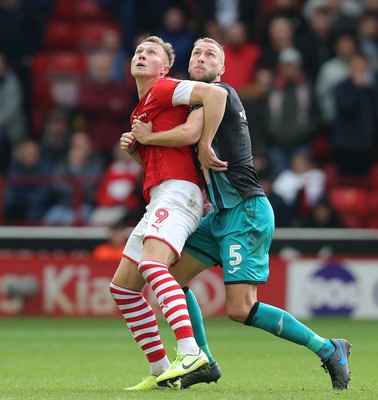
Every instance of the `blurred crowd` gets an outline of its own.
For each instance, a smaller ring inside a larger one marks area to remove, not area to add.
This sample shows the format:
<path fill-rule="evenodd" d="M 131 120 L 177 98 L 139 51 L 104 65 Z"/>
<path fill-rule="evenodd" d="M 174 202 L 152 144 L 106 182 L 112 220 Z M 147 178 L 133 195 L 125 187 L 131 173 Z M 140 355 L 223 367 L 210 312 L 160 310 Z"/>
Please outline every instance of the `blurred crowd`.
<path fill-rule="evenodd" d="M 120 134 L 130 129 L 129 116 L 137 101 L 136 87 L 129 71 L 129 64 L 135 45 L 141 37 L 156 34 L 172 44 L 176 52 L 176 61 L 169 75 L 187 79 L 187 67 L 193 43 L 197 37 L 210 36 L 222 44 L 226 55 L 226 72 L 221 79 L 234 87 L 242 99 L 250 126 L 255 166 L 264 189 L 275 210 L 277 227 L 373 227 L 360 217 L 345 219 L 335 209 L 335 196 L 329 194 L 335 182 L 344 182 L 371 190 L 378 200 L 378 0 L 186 0 L 176 1 L 154 0 L 0 0 L 0 185 L 3 201 L 0 207 L 0 225 L 48 225 L 55 226 L 132 224 L 139 220 L 145 204 L 141 194 L 141 170 L 139 164 L 118 148 Z M 369 202 L 377 214 L 376 224 L 378 229 L 378 205 Z"/>

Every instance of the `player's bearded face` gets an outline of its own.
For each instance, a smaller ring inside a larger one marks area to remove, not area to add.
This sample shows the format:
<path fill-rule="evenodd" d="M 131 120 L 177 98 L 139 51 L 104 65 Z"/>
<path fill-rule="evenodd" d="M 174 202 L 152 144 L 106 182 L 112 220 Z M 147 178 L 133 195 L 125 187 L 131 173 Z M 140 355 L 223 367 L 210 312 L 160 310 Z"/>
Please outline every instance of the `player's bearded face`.
<path fill-rule="evenodd" d="M 189 75 L 191 80 L 204 82 L 209 83 L 213 81 L 217 78 L 218 74 L 214 69 L 210 70 L 206 70 L 196 67 L 189 69 Z"/>
<path fill-rule="evenodd" d="M 189 63 L 189 75 L 191 80 L 200 81 L 209 83 L 215 80 L 220 74 L 221 65 L 220 58 L 218 53 L 213 46 L 203 43 L 193 49 L 191 57 Z"/>

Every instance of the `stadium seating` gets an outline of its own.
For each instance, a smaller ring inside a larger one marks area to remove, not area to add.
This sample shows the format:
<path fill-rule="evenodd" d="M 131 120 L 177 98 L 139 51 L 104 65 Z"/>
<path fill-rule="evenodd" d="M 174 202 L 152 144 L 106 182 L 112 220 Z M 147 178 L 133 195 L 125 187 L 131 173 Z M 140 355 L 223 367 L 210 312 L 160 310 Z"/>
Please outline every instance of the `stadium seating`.
<path fill-rule="evenodd" d="M 46 50 L 72 50 L 76 48 L 76 27 L 74 24 L 66 22 L 51 22 L 47 27 L 45 34 L 45 46 Z"/>
<path fill-rule="evenodd" d="M 85 21 L 101 21 L 108 22 L 113 21 L 109 13 L 98 5 L 95 0 L 58 0 L 53 12 L 52 17 L 53 20 L 78 21 L 84 22 Z"/>
<path fill-rule="evenodd" d="M 378 229 L 378 214 L 376 214 L 369 218 L 366 228 L 373 229 Z"/>
<path fill-rule="evenodd" d="M 369 174 L 365 176 L 342 176 L 338 175 L 336 165 L 330 161 L 321 167 L 327 175 L 327 190 L 329 199 L 331 204 L 346 226 L 353 228 L 371 228 L 378 229 L 378 163 L 374 164 L 371 169 Z"/>
<path fill-rule="evenodd" d="M 57 0 L 44 36 L 45 51 L 34 56 L 31 69 L 33 78 L 32 91 L 33 95 L 32 118 L 32 129 L 35 135 L 40 135 L 42 131 L 44 118 L 48 110 L 55 105 L 61 105 L 71 107 L 75 102 L 76 93 L 80 83 L 85 76 L 87 68 L 87 55 L 100 47 L 103 32 L 109 29 L 120 31 L 120 27 L 106 10 L 100 7 L 95 0 Z"/>
<path fill-rule="evenodd" d="M 80 81 L 84 78 L 87 68 L 87 59 L 85 55 L 79 52 L 65 51 L 58 51 L 56 52 L 43 52 L 36 55 L 33 60 L 32 65 L 33 82 L 32 87 L 33 98 L 32 121 L 33 133 L 41 134 L 43 127 L 43 123 L 46 113 L 56 104 L 65 105 L 71 105 L 75 102 Z M 62 97 L 67 97 L 66 104 Z"/>
<path fill-rule="evenodd" d="M 86 68 L 87 60 L 85 55 L 79 52 L 68 51 L 50 52 L 52 53 L 45 52 L 37 54 L 34 58 L 32 64 L 32 73 L 35 78 L 45 78 L 58 75 L 74 75 L 82 78 L 86 72 Z"/>
<path fill-rule="evenodd" d="M 98 49 L 101 43 L 102 39 L 103 33 L 108 30 L 114 30 L 119 31 L 119 26 L 114 23 L 98 22 L 92 22 L 90 23 L 81 24 L 76 27 L 76 45 L 78 50 L 85 52 L 89 52 Z"/>
<path fill-rule="evenodd" d="M 367 227 L 370 228 L 374 229 L 378 229 L 378 185 L 374 186 L 373 185 L 373 189 L 370 191 L 368 200 L 369 202 L 369 213 Z"/>
<path fill-rule="evenodd" d="M 107 30 L 121 30 L 117 24 L 110 22 L 88 22 L 82 23 L 53 21 L 47 26 L 45 37 L 45 46 L 47 51 L 67 50 L 68 51 L 77 51 L 77 50 L 86 52 L 96 50 L 101 44 L 103 33 Z"/>
<path fill-rule="evenodd" d="M 378 189 L 378 163 L 375 163 L 370 170 L 369 177 L 370 182 L 372 186 Z"/>
<path fill-rule="evenodd" d="M 346 226 L 352 228 L 364 227 L 366 225 L 369 212 L 369 191 L 366 187 L 348 186 L 333 186 L 328 188 L 328 193 L 331 204 Z"/>

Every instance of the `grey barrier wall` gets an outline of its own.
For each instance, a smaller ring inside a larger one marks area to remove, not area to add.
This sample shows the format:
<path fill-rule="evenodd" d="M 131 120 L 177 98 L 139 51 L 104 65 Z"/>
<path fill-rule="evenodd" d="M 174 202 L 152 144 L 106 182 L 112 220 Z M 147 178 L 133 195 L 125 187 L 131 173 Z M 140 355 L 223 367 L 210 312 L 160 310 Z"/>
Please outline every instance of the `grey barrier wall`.
<path fill-rule="evenodd" d="M 356 229 L 298 229 L 294 228 L 286 229 L 276 229 L 271 249 L 271 254 L 279 254 L 288 255 L 292 254 L 325 255 L 337 254 L 374 256 L 378 254 L 378 230 Z M 91 252 L 95 246 L 106 241 L 108 233 L 107 227 L 82 227 L 78 228 L 56 227 L 0 227 L 0 252 L 15 251 L 26 251 Z M 126 233 L 132 232 L 130 227 Z"/>

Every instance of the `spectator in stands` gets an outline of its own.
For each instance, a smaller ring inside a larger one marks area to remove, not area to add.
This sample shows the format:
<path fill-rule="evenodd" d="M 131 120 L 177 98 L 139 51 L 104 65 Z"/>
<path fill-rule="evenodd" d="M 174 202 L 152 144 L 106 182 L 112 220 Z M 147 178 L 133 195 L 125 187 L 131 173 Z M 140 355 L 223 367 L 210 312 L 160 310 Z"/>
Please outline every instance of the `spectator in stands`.
<path fill-rule="evenodd" d="M 281 195 L 278 194 L 272 190 L 272 185 L 276 175 L 273 170 L 271 162 L 266 151 L 260 147 L 255 147 L 253 159 L 254 166 L 259 178 L 259 182 L 271 204 L 274 211 L 275 219 L 275 227 L 289 227 L 291 222 L 292 217 L 291 214 L 292 210 L 285 202 Z"/>
<path fill-rule="evenodd" d="M 300 226 L 300 221 L 308 216 L 310 208 L 326 193 L 326 176 L 324 172 L 317 167 L 311 156 L 308 152 L 301 151 L 293 155 L 290 168 L 283 171 L 277 175 L 273 182 L 272 190 L 283 198 L 286 204 L 291 210 L 291 214 L 293 219 L 292 226 Z"/>
<path fill-rule="evenodd" d="M 272 0 L 272 8 L 273 10 L 262 18 L 259 24 L 261 33 L 261 45 L 265 47 L 269 44 L 269 28 L 271 21 L 279 17 L 287 18 L 290 22 L 293 29 L 294 38 L 298 38 L 305 32 L 306 26 L 306 20 L 303 16 L 301 12 L 301 5 L 299 0 Z"/>
<path fill-rule="evenodd" d="M 247 31 L 245 25 L 239 21 L 232 24 L 226 29 L 225 42 L 223 49 L 226 56 L 225 71 L 222 77 L 223 81 L 229 84 L 240 94 L 243 88 L 244 88 L 251 82 L 255 72 L 256 65 L 261 53 L 260 47 L 248 41 Z"/>
<path fill-rule="evenodd" d="M 108 54 L 103 52 L 99 52 L 92 55 L 89 59 L 89 79 L 82 83 L 80 90 L 79 101 L 79 108 L 83 115 L 85 120 L 85 129 L 91 137 L 95 150 L 101 153 L 105 158 L 108 163 L 111 159 L 114 146 L 118 143 L 120 134 L 128 129 L 129 125 L 128 118 L 130 114 L 130 99 L 125 87 L 122 83 L 111 81 L 112 61 L 112 57 Z"/>
<path fill-rule="evenodd" d="M 150 32 L 155 32 L 159 29 L 164 14 L 168 7 L 172 5 L 177 5 L 178 2 L 181 6 L 185 7 L 184 1 L 174 2 L 176 1 L 156 0 L 153 1 L 149 0 L 138 0 L 136 10 L 136 23 L 137 31 L 136 33 L 138 37 L 141 33 L 146 34 L 145 37 L 148 37 Z M 135 42 L 135 36 L 134 38 L 134 44 Z"/>
<path fill-rule="evenodd" d="M 175 58 L 175 62 L 170 71 L 170 75 L 182 79 L 188 79 L 188 64 L 192 49 L 195 36 L 191 30 L 187 27 L 187 18 L 183 10 L 177 7 L 168 7 L 162 18 L 161 24 L 156 33 L 160 37 L 166 42 L 170 42 L 175 50 L 176 57 Z"/>
<path fill-rule="evenodd" d="M 7 169 L 9 166 L 11 156 L 11 152 L 12 150 L 10 142 L 7 136 L 0 131 L 0 176 L 5 173 Z"/>
<path fill-rule="evenodd" d="M 247 28 L 252 28 L 254 22 L 258 11 L 260 1 L 242 0 L 235 1 L 213 0 L 201 0 L 199 9 L 200 13 L 197 13 L 196 18 L 199 14 L 204 18 L 205 22 L 210 20 L 214 21 L 223 29 L 225 29 L 235 22 L 240 21 L 244 23 Z"/>
<path fill-rule="evenodd" d="M 213 39 L 217 41 L 218 43 L 223 44 L 224 42 L 224 31 L 217 21 L 213 19 L 209 19 L 204 22 L 202 29 L 202 37 L 208 37 Z"/>
<path fill-rule="evenodd" d="M 338 35 L 343 32 L 348 31 L 353 31 L 355 28 L 357 20 L 364 7 L 361 0 L 307 0 L 304 5 L 303 10 L 304 15 L 308 18 L 317 7 L 326 7 L 330 10 L 332 18 L 332 35 Z"/>
<path fill-rule="evenodd" d="M 138 33 L 136 28 L 138 25 L 136 19 L 137 5 L 144 11 L 144 7 L 140 5 L 141 1 L 133 0 L 124 1 L 114 0 L 93 0 L 109 12 L 120 25 L 122 29 L 122 40 L 123 50 L 130 54 L 134 49 L 134 44 L 133 42 L 136 35 Z"/>
<path fill-rule="evenodd" d="M 315 81 L 319 70 L 323 63 L 329 60 L 333 55 L 333 39 L 331 31 L 332 27 L 332 18 L 330 10 L 325 7 L 318 7 L 310 14 L 308 22 L 308 28 L 298 39 L 297 44 L 303 59 L 303 65 L 306 72 L 313 81 Z"/>
<path fill-rule="evenodd" d="M 279 57 L 279 67 L 274 82 L 273 87 L 269 94 L 268 102 L 262 116 L 264 133 L 269 137 L 270 143 L 269 149 L 270 157 L 277 172 L 289 168 L 291 159 L 294 153 L 300 150 L 309 150 L 309 142 L 319 123 L 319 113 L 313 90 L 312 84 L 302 70 L 300 53 L 295 48 L 287 48 L 280 52 Z"/>
<path fill-rule="evenodd" d="M 4 172 L 8 165 L 10 160 L 10 153 L 12 148 L 26 136 L 25 122 L 25 118 L 22 106 L 23 93 L 21 85 L 18 78 L 11 68 L 8 67 L 6 59 L 4 55 L 0 53 L 0 173 Z"/>
<path fill-rule="evenodd" d="M 294 30 L 290 20 L 285 17 L 277 17 L 270 21 L 268 33 L 269 37 L 269 41 L 268 46 L 263 49 L 258 65 L 260 67 L 267 68 L 273 70 L 277 69 L 278 63 L 278 57 L 280 52 L 284 49 L 294 47 Z"/>
<path fill-rule="evenodd" d="M 341 219 L 337 214 L 329 201 L 326 196 L 324 196 L 314 203 L 310 209 L 308 217 L 303 220 L 302 227 L 307 228 L 345 228 L 345 226 Z"/>
<path fill-rule="evenodd" d="M 203 17 L 206 21 L 211 20 L 215 21 L 222 29 L 226 28 L 233 23 L 239 20 L 241 16 L 240 7 L 244 0 L 236 1 L 229 1 L 207 0 L 203 0 L 201 6 L 201 12 L 203 15 Z"/>
<path fill-rule="evenodd" d="M 35 49 L 37 52 L 43 49 L 44 43 L 44 36 L 46 27 L 51 20 L 51 15 L 59 0 L 35 0 L 31 1 L 22 1 L 23 5 L 27 12 L 31 14 L 33 19 L 36 33 L 37 33 L 35 37 L 30 40 L 35 40 Z"/>
<path fill-rule="evenodd" d="M 267 149 L 267 141 L 266 134 L 264 131 L 264 123 L 263 114 L 267 107 L 268 98 L 273 86 L 274 78 L 274 72 L 265 68 L 259 68 L 256 72 L 253 81 L 246 87 L 242 91 L 240 97 L 242 100 L 251 132 L 249 133 L 253 133 L 253 142 L 254 148 L 258 147 Z"/>
<path fill-rule="evenodd" d="M 112 60 L 112 66 L 110 79 L 113 81 L 122 82 L 125 80 L 125 65 L 128 60 L 128 55 L 126 51 L 122 47 L 122 41 L 121 34 L 117 31 L 113 29 L 106 29 L 103 33 L 100 47 L 102 51 L 106 53 L 111 56 Z"/>
<path fill-rule="evenodd" d="M 71 134 L 71 125 L 69 116 L 66 110 L 62 108 L 53 108 L 48 114 L 45 122 L 44 131 L 41 140 L 41 147 L 43 156 L 53 165 L 59 164 L 65 161 L 69 146 L 69 142 Z"/>
<path fill-rule="evenodd" d="M 102 158 L 94 151 L 90 137 L 86 132 L 75 132 L 71 137 L 69 150 L 65 161 L 59 164 L 53 169 L 53 173 L 56 183 L 53 188 L 55 200 L 54 204 L 43 217 L 43 222 L 48 225 L 78 225 L 87 223 L 90 215 L 94 208 L 96 192 L 99 180 L 104 170 L 104 164 Z"/>
<path fill-rule="evenodd" d="M 107 241 L 97 246 L 93 250 L 92 255 L 95 260 L 102 261 L 109 261 L 118 262 L 122 255 L 125 245 L 127 238 L 126 231 L 127 225 L 122 221 L 117 221 L 110 226 L 109 229 Z"/>
<path fill-rule="evenodd" d="M 349 68 L 349 76 L 335 87 L 334 94 L 334 99 L 336 112 L 331 133 L 331 142 L 334 156 L 337 165 L 338 173 L 342 175 L 364 175 L 368 174 L 375 160 L 374 158 L 378 142 L 378 76 L 376 71 L 372 70 L 369 60 L 364 56 L 357 55 L 351 60 Z"/>
<path fill-rule="evenodd" d="M 115 0 L 94 0 L 99 4 L 105 8 L 113 15 L 115 19 L 122 27 L 124 48 L 128 53 L 133 54 L 135 47 L 135 39 L 142 34 L 146 37 L 152 32 L 157 32 L 161 24 L 162 18 L 166 10 L 172 6 L 180 7 L 186 14 L 186 20 L 193 16 L 197 18 L 199 15 L 193 14 L 197 2 L 182 1 L 150 0 L 129 0 L 125 1 Z M 200 9 L 203 10 L 203 4 L 201 4 Z M 176 48 L 174 50 L 180 50 Z"/>
<path fill-rule="evenodd" d="M 269 33 L 266 31 L 264 36 L 263 32 L 263 26 L 265 22 L 269 17 L 271 15 L 276 11 L 277 6 L 275 0 L 266 0 L 264 1 L 257 1 L 252 3 L 256 3 L 255 16 L 254 14 L 253 25 L 248 29 L 252 29 L 252 34 L 251 36 L 256 42 L 265 47 L 269 41 Z M 264 37 L 265 37 L 266 42 L 264 44 Z M 269 28 L 270 23 L 267 27 L 269 31 Z"/>
<path fill-rule="evenodd" d="M 370 11 L 366 11 L 366 12 L 362 14 L 359 20 L 358 27 L 358 31 L 357 35 L 359 47 L 362 53 L 372 61 L 374 66 L 378 68 L 378 11 L 374 12 Z"/>
<path fill-rule="evenodd" d="M 370 12 L 378 12 L 378 0 L 364 0 L 363 2 L 365 9 L 365 11 Z"/>
<path fill-rule="evenodd" d="M 40 47 L 42 43 L 38 22 L 32 9 L 29 3 L 35 3 L 21 0 L 0 0 L 0 52 L 6 56 L 10 67 L 14 70 L 20 81 L 23 92 L 29 94 L 30 82 L 30 78 L 29 67 L 30 59 Z"/>
<path fill-rule="evenodd" d="M 335 56 L 323 64 L 319 71 L 315 89 L 323 120 L 327 123 L 329 123 L 335 118 L 335 112 L 333 92 L 336 85 L 347 77 L 349 73 L 349 64 L 351 60 L 358 52 L 357 42 L 355 36 L 349 33 L 343 33 L 336 37 L 334 45 L 335 52 Z"/>
<path fill-rule="evenodd" d="M 100 180 L 96 198 L 97 198 L 96 204 L 97 206 L 90 218 L 90 223 L 96 225 L 108 225 L 122 218 L 130 225 L 138 222 L 143 215 L 145 204 L 141 194 L 142 178 L 142 172 L 141 165 L 134 160 L 127 152 L 121 150 L 120 146 L 117 144 L 114 150 L 114 159 L 105 172 Z"/>
<path fill-rule="evenodd" d="M 18 144 L 14 150 L 14 157 L 7 172 L 6 176 L 8 183 L 5 189 L 4 199 L 5 217 L 5 223 L 9 225 L 18 223 L 31 224 L 39 224 L 42 216 L 46 211 L 50 203 L 51 197 L 51 191 L 49 182 L 45 180 L 51 176 L 51 167 L 47 161 L 42 158 L 39 145 L 37 142 L 28 139 Z"/>

